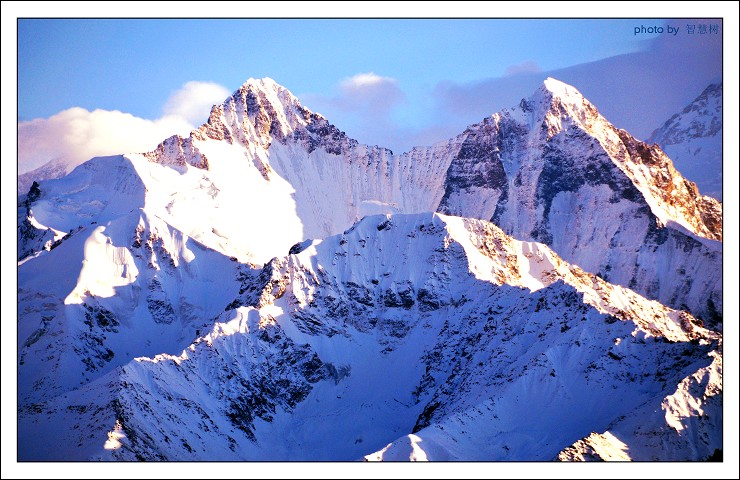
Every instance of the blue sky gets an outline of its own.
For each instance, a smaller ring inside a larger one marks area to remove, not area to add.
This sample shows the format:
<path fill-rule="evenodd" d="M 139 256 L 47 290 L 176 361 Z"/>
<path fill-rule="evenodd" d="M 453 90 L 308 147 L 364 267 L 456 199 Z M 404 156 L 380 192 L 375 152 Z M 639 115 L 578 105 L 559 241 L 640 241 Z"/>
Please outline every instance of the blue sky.
<path fill-rule="evenodd" d="M 291 90 L 308 108 L 323 114 L 335 125 L 363 143 L 387 146 L 396 152 L 445 140 L 463 131 L 465 127 L 530 95 L 548 75 L 577 86 L 613 123 L 643 138 L 698 95 L 712 81 L 722 78 L 722 20 L 582 19 L 470 19 L 19 19 L 18 24 L 18 76 L 19 174 L 55 158 L 73 158 L 76 164 L 92 156 L 153 149 L 163 139 L 175 133 L 184 135 L 207 119 L 210 106 L 223 100 L 249 78 L 270 77 Z M 688 22 L 718 25 L 718 33 L 690 36 L 684 32 Z M 635 28 L 665 27 L 669 23 L 680 29 L 679 35 L 635 32 Z"/>
<path fill-rule="evenodd" d="M 190 80 L 211 81 L 235 90 L 250 77 L 271 77 L 298 95 L 308 93 L 329 95 L 340 80 L 366 71 L 395 78 L 412 99 L 442 81 L 468 82 L 505 75 L 508 69 L 527 62 L 546 71 L 638 50 L 648 35 L 633 36 L 633 20 L 346 20 L 261 20 L 255 19 L 189 20 L 29 19 L 19 21 L 19 118 L 23 120 L 49 116 L 68 107 L 119 109 L 147 118 L 158 116 L 169 94 Z"/>

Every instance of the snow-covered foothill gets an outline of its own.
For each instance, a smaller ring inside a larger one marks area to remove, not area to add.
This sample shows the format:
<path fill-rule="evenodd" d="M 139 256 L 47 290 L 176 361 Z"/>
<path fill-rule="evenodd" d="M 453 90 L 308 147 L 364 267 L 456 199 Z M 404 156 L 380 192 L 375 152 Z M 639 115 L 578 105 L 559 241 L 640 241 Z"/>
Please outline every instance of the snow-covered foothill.
<path fill-rule="evenodd" d="M 239 292 L 206 332 L 180 353 L 136 358 L 77 389 L 28 405 L 20 411 L 22 456 L 29 459 L 190 460 L 550 460 L 576 442 L 657 404 L 671 405 L 684 429 L 703 433 L 707 446 L 680 439 L 671 444 L 670 458 L 701 459 L 721 447 L 721 437 L 696 406 L 717 401 L 721 386 L 698 390 L 690 386 L 693 377 L 700 382 L 716 363 L 719 335 L 701 327 L 689 314 L 667 308 L 622 287 L 614 286 L 565 262 L 545 245 L 515 240 L 487 221 L 429 214 L 368 216 L 340 235 L 301 244 L 288 256 L 271 260 L 258 274 L 241 276 Z M 639 437 L 623 439 L 633 459 L 653 454 Z M 50 442 L 66 447 L 41 451 L 26 439 L 43 428 Z M 656 421 L 653 428 L 676 428 L 668 416 L 665 426 Z"/>

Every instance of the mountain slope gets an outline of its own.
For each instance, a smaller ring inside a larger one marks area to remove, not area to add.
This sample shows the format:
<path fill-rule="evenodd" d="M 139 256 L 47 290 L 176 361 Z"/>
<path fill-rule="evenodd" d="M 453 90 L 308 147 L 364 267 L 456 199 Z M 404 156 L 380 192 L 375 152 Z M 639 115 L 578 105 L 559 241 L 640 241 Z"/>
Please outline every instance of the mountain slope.
<path fill-rule="evenodd" d="M 340 232 L 366 214 L 435 211 L 490 220 L 515 237 L 547 243 L 565 259 L 616 284 L 626 286 L 670 306 L 688 310 L 715 326 L 721 322 L 722 300 L 721 268 L 722 206 L 712 198 L 699 195 L 695 185 L 682 177 L 659 148 L 642 143 L 608 123 L 574 88 L 550 78 L 528 99 L 471 127 L 454 139 L 399 155 L 382 148 L 360 145 L 321 117 L 305 108 L 290 92 L 269 79 L 248 81 L 222 104 L 213 107 L 208 122 L 185 138 L 172 136 L 150 153 L 128 156 L 146 187 L 146 207 L 194 240 L 241 261 L 262 264 L 285 253 L 292 244 L 307 238 L 320 238 Z M 41 212 L 32 201 L 28 209 L 37 223 L 65 232 L 64 223 L 52 221 L 68 213 Z M 50 235 L 28 229 L 28 246 L 19 240 L 21 252 L 36 251 Z M 42 181 L 40 186 L 42 202 L 46 187 Z M 67 212 L 75 206 L 58 205 Z M 272 235 L 249 233 L 271 231 Z"/>
<path fill-rule="evenodd" d="M 98 159 L 80 166 L 69 176 L 45 184 L 33 209 L 40 217 L 67 232 L 53 248 L 20 265 L 18 271 L 18 305 L 19 401 L 36 401 L 71 389 L 94 379 L 138 356 L 178 350 L 189 344 L 204 324 L 210 328 L 209 320 L 221 311 L 238 290 L 237 273 L 252 271 L 247 265 L 241 265 L 193 240 L 150 211 L 145 204 L 145 187 L 130 160 L 121 156 Z"/>
<path fill-rule="evenodd" d="M 602 433 L 594 432 L 559 453 L 558 460 L 567 461 L 602 460 L 683 461 L 686 450 L 696 449 L 696 445 L 700 445 L 696 458 L 706 459 L 708 451 L 714 457 L 723 450 L 714 443 L 717 433 L 722 431 L 723 416 L 722 411 L 722 352 L 721 343 L 719 350 L 709 354 L 713 359 L 711 364 L 682 379 L 672 394 L 662 399 L 658 398 L 648 403 L 629 417 L 619 418 L 609 426 L 609 430 Z"/>
<path fill-rule="evenodd" d="M 695 182 L 705 194 L 722 200 L 722 93 L 723 83 L 719 82 L 710 85 L 692 102 L 681 111 L 670 118 L 659 128 L 652 133 L 647 142 L 659 144 L 680 171 Z"/>
<path fill-rule="evenodd" d="M 394 438 L 413 439 L 417 457 L 430 459 L 549 460 L 573 443 L 681 390 L 697 405 L 705 404 L 713 419 L 722 414 L 713 398 L 722 391 L 714 391 L 706 398 L 680 386 L 682 379 L 711 366 L 720 336 L 700 327 L 690 315 L 672 310 L 569 265 L 542 244 L 513 240 L 491 223 L 436 214 L 369 216 L 341 235 L 296 245 L 290 256 L 272 260 L 256 275 L 243 275 L 238 292 L 210 329 L 180 354 L 135 359 L 80 387 L 52 398 L 22 404 L 19 412 L 21 458 L 30 460 L 83 459 L 156 460 L 351 460 L 369 456 L 400 460 L 409 449 L 400 441 L 384 449 Z M 684 428 L 706 431 L 710 443 L 675 444 L 671 458 L 704 459 L 721 446 L 721 430 L 694 410 Z M 631 458 L 639 458 L 642 443 L 629 444 Z M 42 430 L 47 442 L 42 446 L 30 440 Z"/>

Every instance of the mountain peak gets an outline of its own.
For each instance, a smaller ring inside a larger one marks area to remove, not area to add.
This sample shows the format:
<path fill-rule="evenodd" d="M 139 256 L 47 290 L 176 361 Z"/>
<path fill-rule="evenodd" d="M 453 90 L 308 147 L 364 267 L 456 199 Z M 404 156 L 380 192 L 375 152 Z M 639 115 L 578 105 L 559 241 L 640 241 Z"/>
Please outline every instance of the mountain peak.
<path fill-rule="evenodd" d="M 581 96 L 580 92 L 574 87 L 566 83 L 552 77 L 549 77 L 544 80 L 543 85 L 546 90 L 556 95 L 560 96 L 564 96 L 577 95 Z"/>
<path fill-rule="evenodd" d="M 285 143 L 291 139 L 303 145 L 309 153 L 320 146 L 329 153 L 338 154 L 357 144 L 322 116 L 304 107 L 295 95 L 270 77 L 260 79 L 250 78 L 221 103 L 213 106 L 207 121 L 185 138 L 176 135 L 166 140 L 153 151 L 144 154 L 149 160 L 172 166 L 188 165 L 204 169 L 210 169 L 208 155 L 203 152 L 204 142 L 209 140 L 222 141 L 228 144 L 260 149 L 266 151 L 274 141 Z M 269 181 L 271 168 L 267 159 L 257 155 L 254 162 L 264 179 Z"/>
<path fill-rule="evenodd" d="M 278 83 L 273 78 L 267 77 L 256 79 L 251 77 L 236 91 L 261 91 L 267 93 L 276 93 L 279 95 L 288 97 L 294 99 L 297 103 L 297 98 L 285 87 Z"/>
<path fill-rule="evenodd" d="M 551 134 L 560 130 L 562 117 L 567 117 L 582 125 L 591 124 L 601 118 L 595 106 L 586 99 L 575 87 L 549 76 L 525 103 L 536 110 L 536 117 L 544 118 L 548 123 L 548 130 Z"/>
<path fill-rule="evenodd" d="M 647 141 L 651 144 L 658 144 L 674 163 L 676 168 L 686 177 L 695 182 L 703 194 L 722 200 L 722 145 L 723 133 L 722 122 L 723 86 L 721 81 L 710 84 L 687 106 L 667 119 L 664 124 L 653 132 Z"/>
<path fill-rule="evenodd" d="M 270 77 L 265 77 L 257 79 L 250 76 L 244 84 L 245 85 L 251 85 L 267 87 L 267 86 L 272 87 L 285 88 L 280 85 L 273 79 Z"/>
<path fill-rule="evenodd" d="M 259 111 L 263 111 L 268 115 L 272 115 L 276 112 L 281 112 L 278 115 L 281 123 L 290 123 L 286 117 L 292 117 L 291 112 L 295 112 L 300 113 L 304 109 L 296 96 L 286 88 L 268 77 L 259 79 L 249 78 L 243 85 L 228 98 L 224 102 L 224 106 L 230 103 L 235 103 L 246 109 L 245 112 L 251 116 Z"/>
<path fill-rule="evenodd" d="M 541 93 L 545 93 L 553 98 L 558 98 L 567 103 L 571 103 L 575 102 L 579 104 L 585 100 L 582 94 L 574 87 L 566 83 L 551 77 L 544 80 L 540 89 Z"/>

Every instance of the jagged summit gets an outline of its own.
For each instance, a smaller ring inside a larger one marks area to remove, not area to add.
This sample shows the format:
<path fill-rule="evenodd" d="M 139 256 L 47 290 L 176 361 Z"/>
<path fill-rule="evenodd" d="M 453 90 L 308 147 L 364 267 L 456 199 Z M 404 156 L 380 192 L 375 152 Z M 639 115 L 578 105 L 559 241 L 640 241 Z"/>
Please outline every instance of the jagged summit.
<path fill-rule="evenodd" d="M 584 100 L 583 94 L 573 86 L 552 77 L 548 77 L 543 82 L 538 92 L 546 92 L 551 96 L 567 102 L 580 102 Z"/>
<path fill-rule="evenodd" d="M 722 122 L 723 84 L 720 82 L 711 84 L 695 99 L 680 112 L 672 116 L 659 128 L 653 132 L 648 142 L 659 144 L 683 174 L 697 183 L 702 193 L 722 200 L 722 161 L 723 157 L 722 142 L 723 137 Z"/>
<path fill-rule="evenodd" d="M 278 83 L 270 77 L 256 78 L 250 77 L 242 84 L 241 88 L 257 88 L 264 89 L 268 88 L 273 90 L 277 92 L 280 91 L 284 91 L 290 93 L 287 88 Z"/>
<path fill-rule="evenodd" d="M 280 84 L 270 77 L 259 78 L 261 79 L 250 78 L 245 82 L 229 98 L 233 98 L 239 93 L 243 94 L 247 92 L 258 92 L 266 95 L 269 102 L 276 108 L 280 106 L 285 109 L 295 108 L 300 112 L 307 110 L 313 115 L 317 115 L 321 117 L 321 115 L 311 111 L 302 105 L 300 100 L 286 87 Z M 303 117 L 304 123 L 306 119 Z"/>
<path fill-rule="evenodd" d="M 208 170 L 210 166 L 208 156 L 201 150 L 202 143 L 210 140 L 223 141 L 231 145 L 241 145 L 256 156 L 255 164 L 265 179 L 269 180 L 272 169 L 265 155 L 261 155 L 276 141 L 284 144 L 293 142 L 301 145 L 309 152 L 321 147 L 329 153 L 342 154 L 359 143 L 348 137 L 324 117 L 305 108 L 289 90 L 269 78 L 257 79 L 251 78 L 221 104 L 212 107 L 208 120 L 186 138 L 175 136 L 168 138 L 153 151 L 144 154 L 150 161 L 173 166 L 190 166 Z"/>
<path fill-rule="evenodd" d="M 575 87 L 554 78 L 548 76 L 529 98 L 523 99 L 519 106 L 523 110 L 530 113 L 533 121 L 546 123 L 548 131 L 551 135 L 563 128 L 567 128 L 567 125 L 563 125 L 563 120 L 568 118 L 582 125 L 588 124 L 599 116 L 598 111 Z"/>

